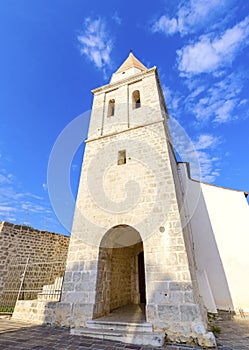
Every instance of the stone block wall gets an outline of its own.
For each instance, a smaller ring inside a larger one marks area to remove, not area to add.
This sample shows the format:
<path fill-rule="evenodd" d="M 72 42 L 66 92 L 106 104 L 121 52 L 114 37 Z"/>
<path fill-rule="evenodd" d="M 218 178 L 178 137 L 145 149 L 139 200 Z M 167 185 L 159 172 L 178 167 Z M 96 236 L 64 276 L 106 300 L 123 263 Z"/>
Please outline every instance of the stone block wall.
<path fill-rule="evenodd" d="M 113 249 L 111 265 L 112 268 L 111 273 L 111 302 L 110 309 L 112 310 L 124 305 L 133 303 L 132 302 L 131 298 L 132 294 L 132 290 L 134 287 L 131 283 L 131 273 L 132 271 L 130 266 L 132 262 L 131 259 L 132 249 L 127 247 L 125 248 L 115 248 Z"/>
<path fill-rule="evenodd" d="M 96 297 L 95 316 L 102 316 L 109 313 L 110 311 L 127 304 L 139 303 L 138 277 L 137 264 L 137 256 L 143 249 L 142 241 L 132 246 L 119 248 L 100 248 L 98 270 L 97 278 Z"/>
<path fill-rule="evenodd" d="M 27 264 L 26 272 L 23 287 L 26 290 L 42 290 L 43 285 L 54 283 L 55 278 L 63 276 L 65 267 L 70 237 L 45 231 L 36 230 L 31 227 L 16 225 L 2 221 L 0 224 L 0 304 L 4 305 L 4 301 L 8 299 L 15 299 L 15 293 L 17 295 L 21 282 L 21 277 Z M 21 295 L 21 298 L 35 299 L 38 296 L 30 293 L 27 296 Z M 6 291 L 11 291 L 12 295 Z M 28 256 L 30 261 L 27 262 Z"/>
<path fill-rule="evenodd" d="M 56 319 L 55 318 L 55 311 L 58 305 L 58 302 L 51 301 L 33 300 L 19 300 L 16 304 L 12 319 L 30 322 L 41 325 L 42 324 L 52 324 L 52 320 Z"/>

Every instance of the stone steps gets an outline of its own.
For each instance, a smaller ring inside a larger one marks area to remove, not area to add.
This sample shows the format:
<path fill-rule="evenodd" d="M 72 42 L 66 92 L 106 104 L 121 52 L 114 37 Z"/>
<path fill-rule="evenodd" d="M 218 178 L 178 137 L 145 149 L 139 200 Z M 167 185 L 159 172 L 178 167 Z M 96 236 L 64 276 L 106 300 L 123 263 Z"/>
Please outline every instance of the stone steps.
<path fill-rule="evenodd" d="M 120 341 L 121 342 L 139 345 L 149 345 L 157 347 L 162 346 L 164 343 L 165 334 L 163 332 L 137 331 L 139 330 L 131 331 L 132 330 L 127 331 L 126 329 L 122 330 L 102 329 L 85 327 L 80 327 L 78 328 L 72 328 L 70 332 L 73 335 L 86 336 L 99 339 L 106 340 Z"/>
<path fill-rule="evenodd" d="M 93 329 L 101 329 L 106 330 L 104 329 L 113 330 L 134 331 L 149 332 L 153 332 L 153 328 L 151 323 L 147 322 L 124 322 L 118 321 L 96 320 L 88 320 L 86 323 L 87 327 Z"/>

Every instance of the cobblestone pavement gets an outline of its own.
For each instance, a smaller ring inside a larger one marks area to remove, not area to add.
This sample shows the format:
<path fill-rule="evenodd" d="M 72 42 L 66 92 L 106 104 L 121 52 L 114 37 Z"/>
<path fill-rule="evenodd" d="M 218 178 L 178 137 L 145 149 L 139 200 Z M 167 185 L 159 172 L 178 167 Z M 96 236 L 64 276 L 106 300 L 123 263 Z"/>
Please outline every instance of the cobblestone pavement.
<path fill-rule="evenodd" d="M 68 329 L 56 328 L 52 328 L 44 326 L 37 326 L 22 322 L 4 319 L 0 319 L 0 350 L 61 350 L 65 349 L 70 350 L 88 350 L 92 349 L 109 350 L 133 349 L 142 350 L 156 349 L 148 346 L 141 346 L 119 343 L 121 342 L 103 341 L 86 337 L 70 335 Z M 223 321 L 219 322 L 219 326 L 222 328 L 222 332 L 218 339 L 218 350 L 249 350 L 249 320 L 236 320 L 234 321 Z M 180 350 L 201 349 L 191 346 L 167 345 L 163 348 L 157 348 L 158 350 L 162 349 L 167 350 Z"/>
<path fill-rule="evenodd" d="M 217 338 L 218 349 L 225 350 L 249 350 L 249 317 L 245 318 L 237 318 L 233 320 L 225 320 L 217 321 L 217 325 L 221 328 L 221 334 Z"/>

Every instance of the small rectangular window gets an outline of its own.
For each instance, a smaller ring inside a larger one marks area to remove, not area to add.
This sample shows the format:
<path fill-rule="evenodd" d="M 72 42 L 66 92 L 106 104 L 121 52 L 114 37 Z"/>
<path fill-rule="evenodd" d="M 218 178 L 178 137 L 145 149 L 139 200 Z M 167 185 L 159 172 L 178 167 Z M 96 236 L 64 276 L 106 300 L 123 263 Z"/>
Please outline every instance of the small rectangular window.
<path fill-rule="evenodd" d="M 126 150 L 122 150 L 118 152 L 118 165 L 126 164 Z"/>

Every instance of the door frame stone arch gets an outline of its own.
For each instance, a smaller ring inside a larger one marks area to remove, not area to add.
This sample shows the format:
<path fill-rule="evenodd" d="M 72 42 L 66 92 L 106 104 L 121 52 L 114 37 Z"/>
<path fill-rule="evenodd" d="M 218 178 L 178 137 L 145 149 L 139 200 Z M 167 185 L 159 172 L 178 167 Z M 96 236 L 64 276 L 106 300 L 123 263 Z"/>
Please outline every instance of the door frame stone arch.
<path fill-rule="evenodd" d="M 132 226 L 123 224 L 111 227 L 103 236 L 99 246 L 97 270 L 96 289 L 95 303 L 94 307 L 93 318 L 97 318 L 107 315 L 113 310 L 128 304 L 140 304 L 139 277 L 138 255 L 145 250 L 141 234 Z M 145 276 L 142 277 L 145 281 Z"/>

